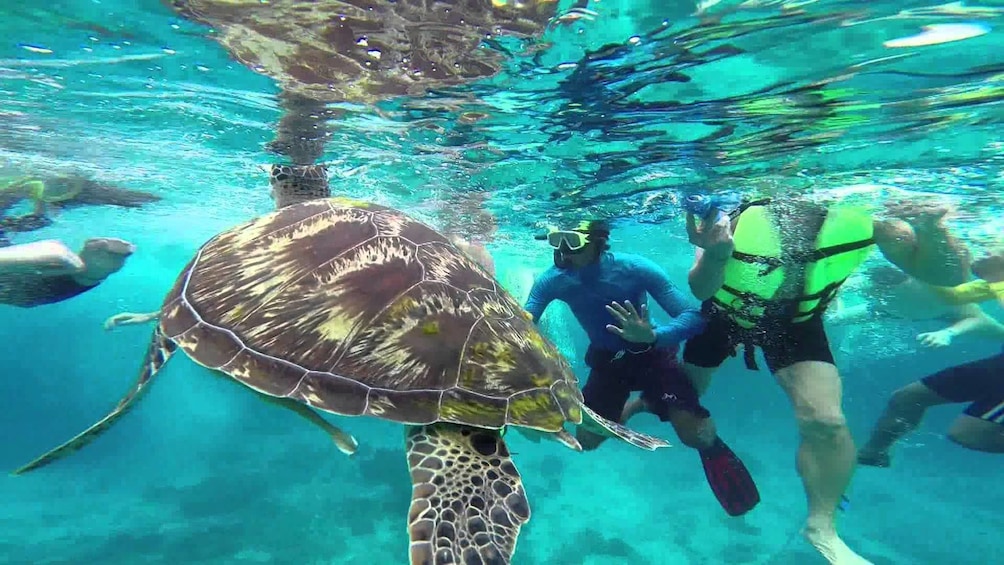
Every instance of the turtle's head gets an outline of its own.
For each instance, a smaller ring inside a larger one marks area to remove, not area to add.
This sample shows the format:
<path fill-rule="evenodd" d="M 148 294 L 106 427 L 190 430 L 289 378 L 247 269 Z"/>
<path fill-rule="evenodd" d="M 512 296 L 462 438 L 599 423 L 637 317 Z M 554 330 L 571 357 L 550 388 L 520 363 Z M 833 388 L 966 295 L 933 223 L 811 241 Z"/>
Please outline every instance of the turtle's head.
<path fill-rule="evenodd" d="M 272 165 L 270 176 L 271 195 L 277 210 L 288 206 L 331 196 L 327 173 L 325 165 Z"/>

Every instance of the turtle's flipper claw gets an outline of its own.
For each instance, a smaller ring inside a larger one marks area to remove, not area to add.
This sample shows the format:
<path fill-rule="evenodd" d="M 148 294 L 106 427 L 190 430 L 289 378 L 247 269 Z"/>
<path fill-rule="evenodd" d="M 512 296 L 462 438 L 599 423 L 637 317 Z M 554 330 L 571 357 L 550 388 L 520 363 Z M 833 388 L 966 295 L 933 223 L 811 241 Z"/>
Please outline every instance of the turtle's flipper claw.
<path fill-rule="evenodd" d="M 408 520 L 411 545 L 410 560 L 411 565 L 439 563 L 488 563 L 502 565 L 510 563 L 521 526 L 529 520 L 530 512 L 520 475 L 510 459 L 508 450 L 498 431 L 478 429 L 448 424 L 409 427 L 407 434 L 407 454 L 413 486 L 413 496 Z"/>

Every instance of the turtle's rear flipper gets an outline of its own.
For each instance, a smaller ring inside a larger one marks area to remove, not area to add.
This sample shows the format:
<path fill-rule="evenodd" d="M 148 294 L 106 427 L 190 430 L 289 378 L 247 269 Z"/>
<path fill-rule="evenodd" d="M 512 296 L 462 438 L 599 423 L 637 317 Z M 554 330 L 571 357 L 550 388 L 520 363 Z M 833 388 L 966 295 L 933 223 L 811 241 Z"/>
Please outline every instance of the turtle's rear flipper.
<path fill-rule="evenodd" d="M 346 455 L 352 455 L 358 450 L 358 442 L 353 436 L 327 421 L 310 407 L 288 397 L 277 397 L 255 391 L 260 398 L 269 403 L 291 410 L 327 433 L 332 439 L 339 450 Z"/>
<path fill-rule="evenodd" d="M 407 454 L 413 486 L 413 496 L 408 519 L 410 538 L 410 564 L 415 565 L 450 563 L 481 563 L 497 565 L 510 564 L 521 526 L 530 519 L 530 511 L 520 475 L 511 461 L 507 447 L 497 431 L 444 424 L 437 425 L 409 427 L 407 431 Z"/>
<path fill-rule="evenodd" d="M 620 424 L 606 419 L 582 404 L 581 408 L 583 413 L 582 426 L 589 431 L 601 435 L 618 438 L 640 448 L 652 451 L 662 447 L 670 447 L 671 445 L 668 441 L 632 430 Z"/>
<path fill-rule="evenodd" d="M 158 327 L 154 332 L 139 378 L 132 388 L 119 402 L 112 412 L 86 430 L 60 446 L 48 452 L 12 473 L 16 475 L 37 469 L 69 455 L 75 452 L 88 444 L 109 428 L 131 408 L 140 398 L 161 368 L 176 350 L 176 344 L 165 338 Z"/>

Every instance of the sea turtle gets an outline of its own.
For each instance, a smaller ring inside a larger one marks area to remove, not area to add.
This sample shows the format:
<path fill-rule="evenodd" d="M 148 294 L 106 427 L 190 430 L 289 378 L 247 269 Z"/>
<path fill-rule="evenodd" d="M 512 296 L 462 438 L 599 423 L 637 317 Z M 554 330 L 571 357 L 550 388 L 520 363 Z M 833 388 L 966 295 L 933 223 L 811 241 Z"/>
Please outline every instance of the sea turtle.
<path fill-rule="evenodd" d="M 571 448 L 582 450 L 564 423 L 584 424 L 650 451 L 670 444 L 603 419 L 585 407 L 573 371 L 554 346 L 538 332 L 529 315 L 483 269 L 434 230 L 396 210 L 365 202 L 330 197 L 291 205 L 217 235 L 202 246 L 177 279 L 165 300 L 138 381 L 110 414 L 80 435 L 15 472 L 20 473 L 41 467 L 84 446 L 109 427 L 135 403 L 170 356 L 179 348 L 197 363 L 232 378 L 277 403 L 321 419 L 311 408 L 342 415 L 368 415 L 406 424 L 407 460 L 414 486 L 408 521 L 411 563 L 509 563 L 520 528 L 531 516 L 521 479 L 502 437 L 507 425 L 556 440 Z M 343 451 L 355 451 L 354 440 L 345 433 Z"/>
<path fill-rule="evenodd" d="M 299 0 L 161 0 L 186 19 L 213 27 L 212 39 L 222 44 L 233 58 L 255 71 L 277 80 L 283 92 L 316 101 L 370 103 L 386 97 L 423 94 L 427 89 L 439 89 L 491 76 L 499 71 L 509 54 L 499 39 L 514 38 L 528 42 L 543 32 L 556 11 L 556 0 L 525 0 L 517 2 L 494 0 L 443 0 L 435 2 L 407 2 L 384 0 L 325 2 L 306 2 Z"/>
<path fill-rule="evenodd" d="M 222 45 L 232 58 L 255 72 L 273 78 L 280 88 L 278 100 L 282 111 L 274 140 L 265 145 L 268 151 L 287 157 L 293 165 L 314 165 L 324 152 L 324 144 L 331 134 L 329 122 L 339 119 L 347 110 L 344 103 L 370 105 L 389 98 L 411 96 L 410 107 L 426 92 L 463 84 L 496 75 L 513 56 L 512 50 L 530 51 L 555 14 L 558 2 L 554 0 L 439 0 L 432 2 L 381 0 L 322 2 L 295 0 L 162 0 L 183 18 L 213 28 L 207 36 Z M 469 95 L 439 95 L 421 99 L 422 106 L 445 111 L 452 105 L 448 100 L 467 99 Z"/>

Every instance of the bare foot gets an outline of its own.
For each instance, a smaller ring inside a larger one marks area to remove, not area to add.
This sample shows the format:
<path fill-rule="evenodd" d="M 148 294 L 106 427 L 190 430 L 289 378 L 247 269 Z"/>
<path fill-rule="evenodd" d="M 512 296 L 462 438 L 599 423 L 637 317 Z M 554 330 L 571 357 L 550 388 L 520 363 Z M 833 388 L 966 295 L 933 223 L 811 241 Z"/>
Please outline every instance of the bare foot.
<path fill-rule="evenodd" d="M 97 284 L 123 267 L 127 258 L 135 251 L 135 245 L 123 240 L 112 238 L 92 238 L 87 240 L 79 254 L 84 263 L 84 271 L 75 276 L 79 283 L 87 285 Z"/>
<path fill-rule="evenodd" d="M 884 468 L 890 467 L 891 463 L 891 459 L 888 452 L 877 451 L 864 448 L 859 451 L 857 458 L 857 462 L 862 465 Z"/>
<path fill-rule="evenodd" d="M 804 536 L 831 565 L 873 565 L 871 562 L 858 555 L 843 542 L 832 527 L 828 528 L 816 528 L 807 525 L 803 531 Z"/>

